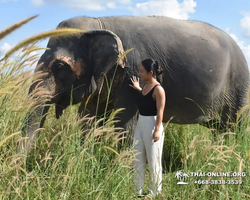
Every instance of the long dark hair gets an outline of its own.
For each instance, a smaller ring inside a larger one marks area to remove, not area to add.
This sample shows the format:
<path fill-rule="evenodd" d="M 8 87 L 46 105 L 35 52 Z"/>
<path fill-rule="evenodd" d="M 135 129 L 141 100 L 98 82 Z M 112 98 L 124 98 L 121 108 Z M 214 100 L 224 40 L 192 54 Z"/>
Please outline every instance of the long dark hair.
<path fill-rule="evenodd" d="M 162 74 L 163 70 L 159 65 L 157 60 L 151 59 L 146 59 L 142 61 L 141 64 L 143 65 L 147 72 L 148 72 L 152 71 L 154 76 L 158 76 Z"/>
<path fill-rule="evenodd" d="M 152 71 L 154 76 L 156 76 L 157 81 L 161 83 L 162 83 L 162 77 L 160 76 L 163 72 L 163 70 L 161 66 L 159 65 L 158 61 L 150 58 L 149 58 L 147 59 L 146 59 L 142 61 L 141 62 L 142 65 L 146 70 L 148 72 Z"/>

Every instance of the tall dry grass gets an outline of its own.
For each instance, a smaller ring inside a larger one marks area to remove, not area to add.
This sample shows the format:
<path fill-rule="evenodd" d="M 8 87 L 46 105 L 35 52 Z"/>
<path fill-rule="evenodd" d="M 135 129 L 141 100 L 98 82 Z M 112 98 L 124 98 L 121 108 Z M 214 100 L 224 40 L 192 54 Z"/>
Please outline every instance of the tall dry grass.
<path fill-rule="evenodd" d="M 82 199 L 87 197 L 91 199 L 97 197 L 101 200 L 103 197 L 111 198 L 113 194 L 108 191 L 114 188 L 118 191 L 124 190 L 129 193 L 129 187 L 123 188 L 124 184 L 129 185 L 130 170 L 133 154 L 129 148 L 119 153 L 117 145 L 120 139 L 113 124 L 115 122 L 113 119 L 116 113 L 112 113 L 109 118 L 103 124 L 103 119 L 89 118 L 85 117 L 79 120 L 77 114 L 76 106 L 71 106 L 64 115 L 58 122 L 54 117 L 55 111 L 53 107 L 49 114 L 48 119 L 37 141 L 37 145 L 28 156 L 25 163 L 16 161 L 23 161 L 22 155 L 16 153 L 16 145 L 21 136 L 21 129 L 25 116 L 35 103 L 28 94 L 29 87 L 35 75 L 28 71 L 23 71 L 23 67 L 31 60 L 26 51 L 37 50 L 36 46 L 32 45 L 23 52 L 26 56 L 20 56 L 24 59 L 13 62 L 12 66 L 6 59 L 1 66 L 6 69 L 6 65 L 10 66 L 1 77 L 1 85 L 0 102 L 2 106 L 0 110 L 1 114 L 0 128 L 1 132 L 0 139 L 0 149 L 1 153 L 0 166 L 0 175 L 2 183 L 0 191 L 1 199 L 18 198 L 24 199 L 29 198 L 50 199 L 65 199 L 71 197 L 72 195 L 76 198 Z M 85 141 L 83 147 L 81 135 L 85 135 Z M 81 129 L 84 123 L 85 129 Z"/>
<path fill-rule="evenodd" d="M 138 199 L 131 190 L 133 184 L 132 173 L 132 163 L 135 153 L 128 145 L 119 151 L 117 144 L 120 138 L 114 125 L 115 111 L 106 119 L 90 118 L 86 116 L 79 120 L 77 114 L 77 106 L 70 106 L 58 121 L 54 116 L 55 110 L 53 106 L 48 114 L 46 123 L 36 143 L 35 147 L 26 159 L 26 162 L 22 162 L 22 155 L 16 153 L 16 145 L 21 136 L 21 129 L 26 113 L 31 109 L 35 102 L 27 93 L 32 80 L 39 75 L 33 74 L 29 66 L 36 62 L 39 57 L 31 53 L 42 49 L 34 43 L 25 47 L 21 54 L 17 57 L 3 55 L 4 59 L 0 63 L 0 175 L 0 199 Z M 248 121 L 240 125 L 246 127 L 233 133 L 229 132 L 218 134 L 218 139 L 214 141 L 210 129 L 205 128 L 198 125 L 177 125 L 169 124 L 165 132 L 165 139 L 163 157 L 163 195 L 154 199 L 248 199 L 250 192 L 249 166 L 250 160 L 250 141 Z M 211 177 L 188 177 L 188 185 L 177 185 L 175 174 L 179 169 L 187 173 L 194 172 L 246 172 L 246 177 L 212 177 L 217 180 L 238 179 L 242 180 L 242 184 L 238 185 L 206 184 L 195 184 L 194 181 L 201 179 L 211 179 Z M 86 136 L 83 144 L 81 135 Z M 147 183 L 144 190 L 147 191 Z M 148 172 L 146 180 L 148 180 Z"/>

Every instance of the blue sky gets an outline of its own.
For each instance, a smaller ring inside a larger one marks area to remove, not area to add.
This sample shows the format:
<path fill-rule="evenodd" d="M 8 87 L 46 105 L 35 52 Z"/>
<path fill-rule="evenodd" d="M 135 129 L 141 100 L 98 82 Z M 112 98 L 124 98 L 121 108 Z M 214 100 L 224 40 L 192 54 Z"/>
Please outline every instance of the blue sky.
<path fill-rule="evenodd" d="M 12 46 L 30 36 L 46 31 L 54 29 L 61 21 L 69 18 L 83 15 L 93 17 L 124 15 L 138 16 L 157 15 L 162 15 L 182 19 L 203 21 L 211 24 L 227 32 L 238 43 L 244 54 L 250 68 L 250 0 L 166 0 L 0 0 L 0 31 L 17 22 L 34 15 L 39 14 L 39 17 L 33 20 L 2 40 L 0 42 L 0 50 L 6 52 Z M 41 46 L 46 47 L 48 39 L 41 42 Z M 43 53 L 41 51 L 37 53 Z"/>

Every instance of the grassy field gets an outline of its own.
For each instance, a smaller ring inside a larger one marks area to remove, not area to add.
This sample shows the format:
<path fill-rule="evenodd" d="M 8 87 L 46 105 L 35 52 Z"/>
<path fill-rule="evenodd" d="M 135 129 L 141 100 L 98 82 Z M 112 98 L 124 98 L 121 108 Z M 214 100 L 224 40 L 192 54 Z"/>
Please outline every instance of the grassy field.
<path fill-rule="evenodd" d="M 38 48 L 32 45 L 13 60 L 4 60 L 0 62 L 0 142 L 0 199 L 92 199 L 137 199 L 131 189 L 133 184 L 132 173 L 132 162 L 134 158 L 134 151 L 128 146 L 124 146 L 122 150 L 118 150 L 118 137 L 115 133 L 115 129 L 113 125 L 113 114 L 104 126 L 97 126 L 103 124 L 102 120 L 84 117 L 80 120 L 77 119 L 77 106 L 70 106 L 59 120 L 56 120 L 54 106 L 50 109 L 45 125 L 38 138 L 35 147 L 27 157 L 16 153 L 16 145 L 22 136 L 20 131 L 26 114 L 34 103 L 28 95 L 28 91 L 32 78 L 31 70 L 24 72 L 24 67 L 30 66 L 37 60 L 37 56 L 29 54 Z M 166 127 L 163 157 L 163 195 L 154 199 L 250 199 L 250 137 L 248 123 L 243 123 L 244 129 L 240 131 L 217 134 L 217 141 L 213 140 L 211 130 L 198 125 L 178 125 L 170 124 Z M 246 172 L 246 177 L 192 177 L 190 172 Z M 199 180 L 241 180 L 242 184 L 218 184 L 198 184 Z M 176 172 L 181 170 L 190 175 L 185 181 L 190 184 L 182 185 L 177 184 Z M 81 128 L 84 123 L 86 138 L 85 144 L 81 146 L 81 136 L 83 132 Z M 146 180 L 145 191 L 147 191 L 147 178 Z"/>

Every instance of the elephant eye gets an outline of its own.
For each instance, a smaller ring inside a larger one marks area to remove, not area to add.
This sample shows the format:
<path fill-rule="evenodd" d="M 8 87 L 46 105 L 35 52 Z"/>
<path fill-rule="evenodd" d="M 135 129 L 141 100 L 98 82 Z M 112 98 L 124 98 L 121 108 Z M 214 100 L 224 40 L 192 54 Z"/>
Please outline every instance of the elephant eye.
<path fill-rule="evenodd" d="M 66 77 L 72 73 L 70 72 L 72 72 L 70 67 L 67 63 L 60 61 L 55 61 L 52 66 L 52 69 L 51 70 L 55 78 L 62 80 Z"/>
<path fill-rule="evenodd" d="M 56 64 L 54 68 L 54 70 L 60 70 L 64 68 L 64 65 L 61 63 L 57 64 Z"/>

